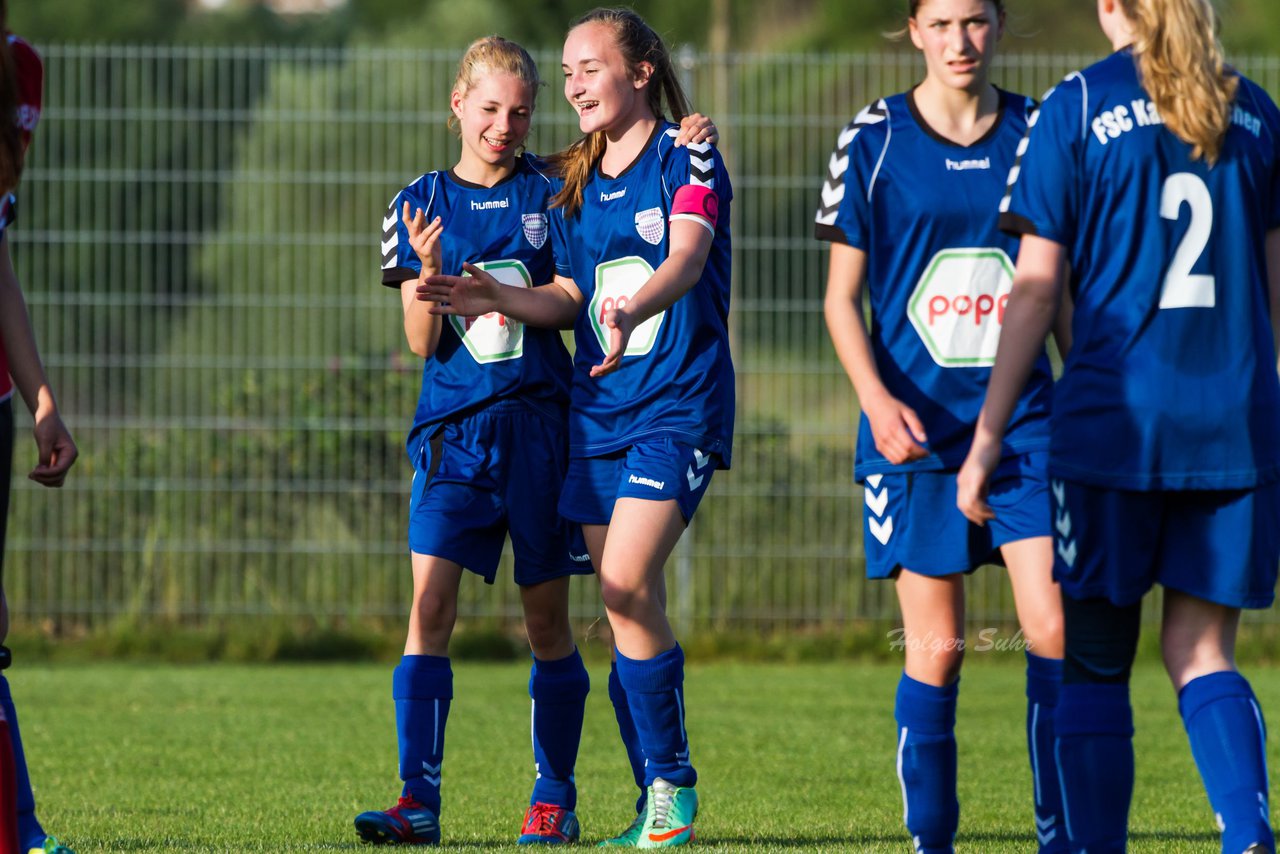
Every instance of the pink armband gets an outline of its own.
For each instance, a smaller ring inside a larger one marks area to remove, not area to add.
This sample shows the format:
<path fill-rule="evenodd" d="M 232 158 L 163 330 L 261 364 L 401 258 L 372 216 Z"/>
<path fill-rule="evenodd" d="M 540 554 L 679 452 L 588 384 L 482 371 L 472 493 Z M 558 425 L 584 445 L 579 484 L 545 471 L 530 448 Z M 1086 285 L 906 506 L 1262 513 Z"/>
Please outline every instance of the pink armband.
<path fill-rule="evenodd" d="M 718 217 L 718 197 L 714 190 L 704 186 L 690 184 L 679 187 L 675 193 L 671 210 L 670 220 L 691 219 L 702 223 L 714 233 Z"/>

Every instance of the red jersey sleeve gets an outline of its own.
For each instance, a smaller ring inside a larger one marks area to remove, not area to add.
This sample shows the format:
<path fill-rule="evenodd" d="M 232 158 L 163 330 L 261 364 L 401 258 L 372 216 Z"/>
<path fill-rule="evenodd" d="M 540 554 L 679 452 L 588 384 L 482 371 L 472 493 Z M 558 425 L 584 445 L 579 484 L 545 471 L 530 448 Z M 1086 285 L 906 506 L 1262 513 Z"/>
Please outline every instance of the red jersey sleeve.
<path fill-rule="evenodd" d="M 32 135 L 40 116 L 42 105 L 43 79 L 43 64 L 39 55 L 31 45 L 19 36 L 8 34 L 7 39 L 13 56 L 19 92 L 18 121 L 22 131 L 24 144 L 29 144 Z"/>

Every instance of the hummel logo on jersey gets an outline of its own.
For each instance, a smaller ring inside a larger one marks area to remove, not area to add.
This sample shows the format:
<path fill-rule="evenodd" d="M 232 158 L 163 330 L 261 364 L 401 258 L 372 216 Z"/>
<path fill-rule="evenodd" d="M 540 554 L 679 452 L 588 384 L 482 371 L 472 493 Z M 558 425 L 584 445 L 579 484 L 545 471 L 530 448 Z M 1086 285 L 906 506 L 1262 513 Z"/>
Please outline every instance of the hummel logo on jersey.
<path fill-rule="evenodd" d="M 509 199 L 502 199 L 500 200 L 494 200 L 483 202 L 478 202 L 473 200 L 470 202 L 471 210 L 476 211 L 480 211 L 498 209 L 507 209 L 510 205 Z"/>
<path fill-rule="evenodd" d="M 623 189 L 608 193 L 601 192 L 600 197 L 600 202 L 606 202 L 621 198 L 626 195 L 626 188 L 624 187 Z"/>
<path fill-rule="evenodd" d="M 638 477 L 635 474 L 629 475 L 628 483 L 633 484 L 644 485 L 661 491 L 665 486 L 665 482 L 643 477 Z"/>
<path fill-rule="evenodd" d="M 949 158 L 944 159 L 947 171 L 989 170 L 992 168 L 990 157 L 985 158 L 956 161 Z"/>

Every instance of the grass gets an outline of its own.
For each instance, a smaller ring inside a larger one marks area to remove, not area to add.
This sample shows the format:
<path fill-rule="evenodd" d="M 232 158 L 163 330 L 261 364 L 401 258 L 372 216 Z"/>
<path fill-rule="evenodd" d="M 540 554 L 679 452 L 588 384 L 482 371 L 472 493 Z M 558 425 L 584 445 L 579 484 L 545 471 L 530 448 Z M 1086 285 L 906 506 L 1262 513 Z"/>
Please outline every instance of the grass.
<path fill-rule="evenodd" d="M 8 673 L 18 705 L 44 825 L 80 851 L 325 851 L 357 848 L 350 821 L 358 811 L 390 805 L 398 792 L 390 677 L 387 665 L 19 665 Z M 893 663 L 753 664 L 723 662 L 689 667 L 688 720 L 703 806 L 699 847 L 716 851 L 909 851 L 895 774 L 892 701 L 898 670 Z M 445 769 L 445 845 L 457 848 L 509 847 L 515 835 L 531 781 L 528 734 L 527 665 L 458 663 Z M 1007 653 L 973 657 L 964 678 L 959 721 L 962 821 L 958 852 L 1027 852 L 1035 849 L 1030 829 L 1030 780 L 1024 745 L 1021 658 Z M 1168 685 L 1157 668 L 1144 663 L 1135 678 L 1138 763 L 1131 852 L 1217 852 L 1217 838 Z M 596 664 L 578 773 L 584 838 L 591 842 L 626 827 L 634 792 L 616 736 L 605 687 L 607 670 Z M 1264 708 L 1280 709 L 1280 681 L 1272 669 L 1250 671 Z"/>

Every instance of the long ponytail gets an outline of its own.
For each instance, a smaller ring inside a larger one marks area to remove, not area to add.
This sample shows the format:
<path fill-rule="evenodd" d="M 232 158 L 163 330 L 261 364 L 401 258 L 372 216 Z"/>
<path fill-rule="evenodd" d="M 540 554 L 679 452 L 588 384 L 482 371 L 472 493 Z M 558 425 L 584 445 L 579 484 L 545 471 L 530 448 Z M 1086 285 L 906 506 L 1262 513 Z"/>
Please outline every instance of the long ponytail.
<path fill-rule="evenodd" d="M 625 8 L 596 8 L 574 21 L 570 30 L 589 23 L 604 23 L 613 30 L 617 46 L 627 65 L 634 73 L 644 61 L 649 63 L 653 70 L 646 88 L 646 99 L 653 115 L 660 119 L 665 116 L 664 101 L 674 120 L 679 121 L 690 113 L 688 99 L 677 77 L 669 49 L 658 34 L 633 10 Z M 606 140 L 604 131 L 598 129 L 572 144 L 568 148 L 547 158 L 548 165 L 563 179 L 563 189 L 551 200 L 552 207 L 563 207 L 567 216 L 574 216 L 581 209 L 584 189 L 604 152 Z"/>
<path fill-rule="evenodd" d="M 1135 33 L 1134 52 L 1143 86 L 1151 97 L 1169 130 L 1193 147 L 1193 157 L 1215 163 L 1218 159 L 1231 122 L 1232 106 L 1238 86 L 1238 78 L 1227 70 L 1223 50 L 1217 35 L 1217 17 L 1209 0 L 1118 0 Z"/>

